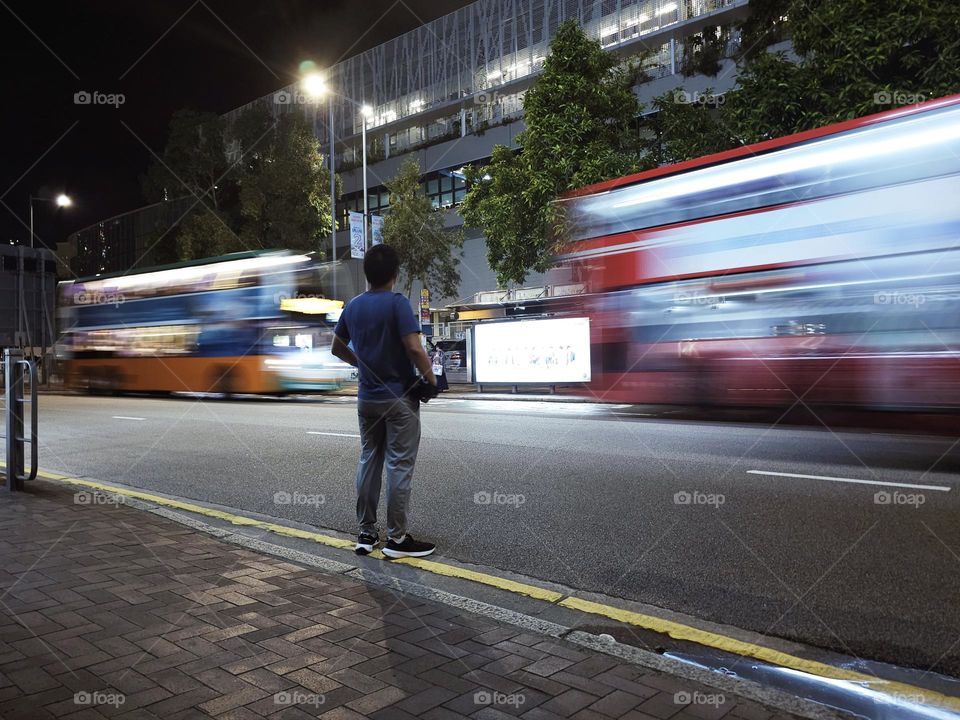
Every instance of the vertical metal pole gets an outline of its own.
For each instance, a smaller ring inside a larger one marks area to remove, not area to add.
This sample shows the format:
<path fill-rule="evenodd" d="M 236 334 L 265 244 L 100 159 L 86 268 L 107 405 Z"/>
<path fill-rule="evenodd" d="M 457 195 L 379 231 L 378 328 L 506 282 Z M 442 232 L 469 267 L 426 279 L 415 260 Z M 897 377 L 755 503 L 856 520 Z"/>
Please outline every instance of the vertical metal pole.
<path fill-rule="evenodd" d="M 34 239 L 35 235 L 34 228 L 34 212 L 32 203 L 33 199 L 32 194 L 29 198 L 29 212 L 30 234 L 30 247 L 34 249 Z"/>
<path fill-rule="evenodd" d="M 335 155 L 335 141 L 333 95 L 328 95 L 328 106 L 329 112 L 328 116 L 329 148 L 331 212 L 332 220 L 331 243 L 332 259 L 334 263 L 333 268 L 333 290 L 332 295 L 335 299 L 337 295 L 336 275 L 337 249 L 336 235 L 337 231 L 336 198 Z"/>
<path fill-rule="evenodd" d="M 50 327 L 49 321 L 46 291 L 46 259 L 42 251 L 36 260 L 39 273 L 40 289 L 39 293 L 40 297 L 40 302 L 41 318 L 39 319 L 40 329 L 40 335 L 37 354 L 42 360 L 46 352 L 46 348 L 52 345 L 52 332 L 47 332 Z M 45 376 L 46 372 L 42 372 L 40 376 Z M 34 290 L 36 295 L 36 285 L 34 285 Z M 36 360 L 37 356 L 32 359 Z"/>
<path fill-rule="evenodd" d="M 17 333 L 14 338 L 14 345 L 21 348 L 24 344 L 24 323 L 26 310 L 25 291 L 25 267 L 24 256 L 27 248 L 17 247 L 16 281 L 17 293 L 16 301 L 17 323 Z"/>
<path fill-rule="evenodd" d="M 22 395 L 23 375 L 19 363 L 23 354 L 17 349 L 4 349 L 5 388 L 6 444 L 6 488 L 9 493 L 22 489 L 20 480 L 24 472 L 23 433 L 23 400 Z"/>
<path fill-rule="evenodd" d="M 37 366 L 35 361 L 21 359 L 19 363 L 19 378 L 22 401 L 24 369 L 29 378 L 31 397 L 29 401 L 31 410 L 31 431 L 29 441 L 31 445 L 31 469 L 29 474 L 25 475 L 21 473 L 18 483 L 35 480 L 38 473 L 38 454 L 39 450 L 38 435 L 37 374 Z M 19 439 L 21 451 L 21 462 L 25 462 L 26 454 L 24 444 L 27 436 L 21 435 Z M 23 423 L 22 404 L 21 402 L 21 424 Z"/>
<path fill-rule="evenodd" d="M 367 227 L 368 205 L 367 180 L 367 151 L 366 128 L 367 120 L 366 115 L 361 107 L 362 135 L 362 173 L 363 195 L 363 223 L 362 223 L 364 243 L 364 256 L 368 248 Z M 367 281 L 365 289 L 369 290 L 369 284 Z"/>

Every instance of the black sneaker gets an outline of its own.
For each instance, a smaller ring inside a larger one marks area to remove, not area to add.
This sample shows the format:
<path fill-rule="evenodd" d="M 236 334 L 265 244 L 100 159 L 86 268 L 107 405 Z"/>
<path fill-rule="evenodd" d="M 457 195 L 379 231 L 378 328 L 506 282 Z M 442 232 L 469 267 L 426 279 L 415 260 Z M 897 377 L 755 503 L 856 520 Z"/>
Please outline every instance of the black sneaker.
<path fill-rule="evenodd" d="M 415 557 L 422 557 L 432 554 L 436 548 L 434 544 L 415 540 L 411 535 L 407 534 L 399 544 L 389 538 L 382 551 L 385 556 L 392 558 Z"/>
<path fill-rule="evenodd" d="M 355 553 L 359 555 L 366 555 L 372 552 L 377 544 L 379 543 L 379 538 L 376 534 L 359 533 L 358 540 L 355 549 Z"/>

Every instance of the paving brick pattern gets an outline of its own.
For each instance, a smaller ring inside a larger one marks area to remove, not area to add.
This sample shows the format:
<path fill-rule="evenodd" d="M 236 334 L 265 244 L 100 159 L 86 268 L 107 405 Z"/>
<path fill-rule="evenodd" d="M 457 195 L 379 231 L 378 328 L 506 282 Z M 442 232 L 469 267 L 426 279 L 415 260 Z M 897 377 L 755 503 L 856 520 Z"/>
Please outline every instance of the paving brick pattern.
<path fill-rule="evenodd" d="M 788 716 L 712 690 L 455 609 L 249 551 L 141 510 L 97 502 L 77 503 L 72 488 L 39 481 L 26 493 L 0 497 L 0 718 L 163 718 L 167 720 L 212 717 L 234 720 L 253 718 L 405 719 L 448 720 L 467 717 L 488 720 L 575 718 L 774 720 Z"/>

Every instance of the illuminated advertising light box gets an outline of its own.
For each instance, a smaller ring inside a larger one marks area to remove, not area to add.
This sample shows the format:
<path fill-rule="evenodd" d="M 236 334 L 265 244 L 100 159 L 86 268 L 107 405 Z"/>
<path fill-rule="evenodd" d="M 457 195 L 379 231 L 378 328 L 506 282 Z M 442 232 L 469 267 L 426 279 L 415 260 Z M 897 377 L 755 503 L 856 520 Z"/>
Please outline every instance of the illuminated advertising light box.
<path fill-rule="evenodd" d="M 591 376 L 590 351 L 590 330 L 588 318 L 563 318 L 557 319 L 486 323 L 476 324 L 474 331 L 475 381 L 481 384 L 519 384 L 524 383 L 547 384 L 590 382 Z"/>

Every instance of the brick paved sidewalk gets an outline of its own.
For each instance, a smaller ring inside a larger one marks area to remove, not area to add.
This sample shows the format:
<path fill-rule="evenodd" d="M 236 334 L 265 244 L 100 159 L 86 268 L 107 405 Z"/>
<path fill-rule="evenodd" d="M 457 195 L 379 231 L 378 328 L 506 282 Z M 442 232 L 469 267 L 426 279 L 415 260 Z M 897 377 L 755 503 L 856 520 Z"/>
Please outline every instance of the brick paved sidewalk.
<path fill-rule="evenodd" d="M 0 497 L 0 717 L 5 718 L 298 718 L 504 718 L 676 718 L 765 720 L 783 717 L 759 705 L 557 641 L 455 609 L 252 552 L 144 511 L 123 506 L 75 503 L 72 488 L 38 480 L 27 493 Z"/>

